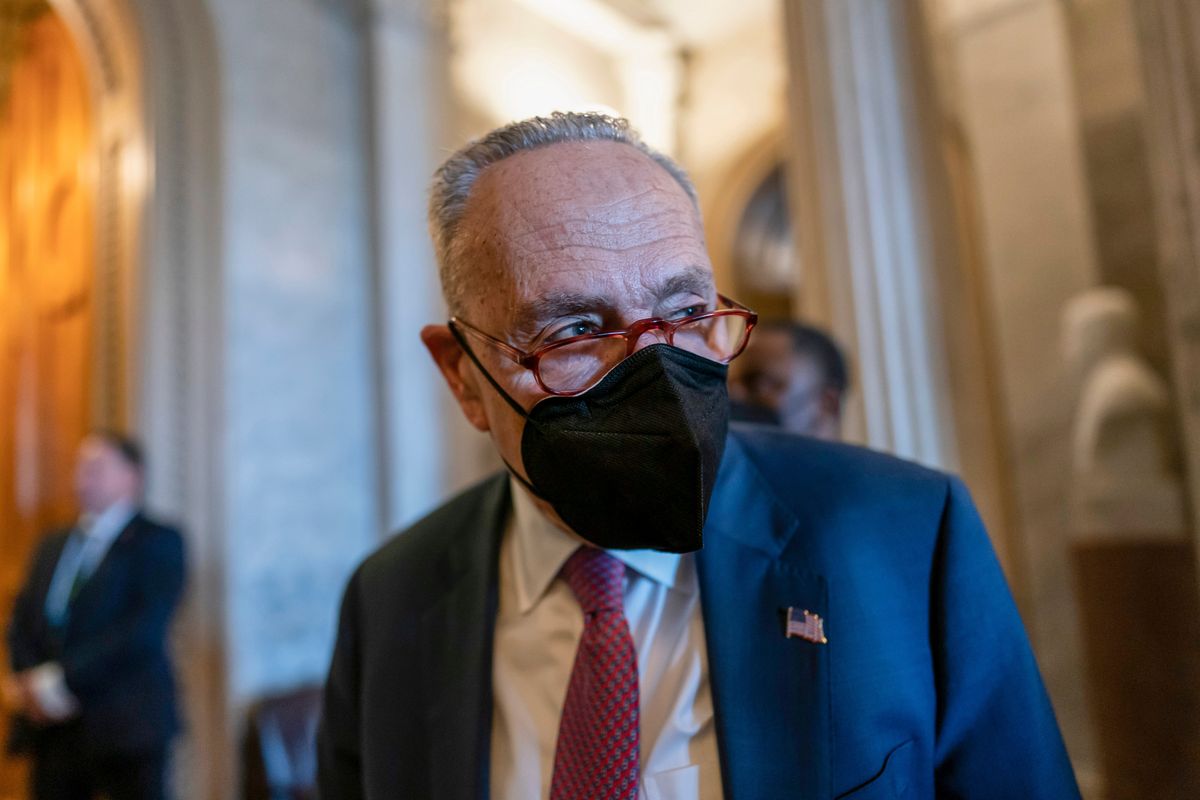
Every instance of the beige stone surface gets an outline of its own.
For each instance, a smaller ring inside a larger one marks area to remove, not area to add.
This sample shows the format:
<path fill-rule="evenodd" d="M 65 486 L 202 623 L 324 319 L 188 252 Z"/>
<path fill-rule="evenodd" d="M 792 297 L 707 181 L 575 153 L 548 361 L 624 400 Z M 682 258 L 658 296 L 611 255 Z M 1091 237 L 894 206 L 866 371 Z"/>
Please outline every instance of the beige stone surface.
<path fill-rule="evenodd" d="M 1115 287 L 1098 287 L 1081 292 L 1064 308 L 1064 367 L 1080 380 L 1073 435 L 1071 529 L 1075 539 L 1152 538 L 1182 539 L 1187 528 L 1182 480 L 1175 471 L 1174 442 L 1171 436 L 1172 413 L 1167 385 L 1139 352 L 1135 341 L 1140 327 L 1136 303 L 1130 291 Z"/>
<path fill-rule="evenodd" d="M 1067 550 L 1068 510 L 1073 392 L 1057 354 L 1059 314 L 1067 298 L 1096 281 L 1096 259 L 1062 4 L 1046 1 L 954 5 L 943 19 L 940 35 L 947 50 L 946 66 L 954 72 L 956 110 L 975 172 L 988 286 L 1012 458 L 1016 517 L 1028 562 L 1029 594 L 1026 621 L 1071 754 L 1085 783 L 1089 781 L 1094 760 L 1088 708 L 1080 679 L 1083 659 Z"/>

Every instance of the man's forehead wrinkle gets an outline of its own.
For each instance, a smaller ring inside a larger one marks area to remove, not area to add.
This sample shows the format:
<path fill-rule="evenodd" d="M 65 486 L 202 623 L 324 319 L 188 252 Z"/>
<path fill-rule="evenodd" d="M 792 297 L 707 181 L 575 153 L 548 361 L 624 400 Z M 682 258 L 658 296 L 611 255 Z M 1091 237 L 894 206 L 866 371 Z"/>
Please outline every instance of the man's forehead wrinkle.
<path fill-rule="evenodd" d="M 579 180 L 565 180 L 560 183 L 548 183 L 532 187 L 532 205 L 551 219 L 564 213 L 590 220 L 606 221 L 615 224 L 633 221 L 640 217 L 662 212 L 679 213 L 681 208 L 679 198 L 667 187 L 657 184 L 648 185 L 644 182 L 622 186 L 615 192 L 611 186 L 580 185 Z M 681 209 L 690 214 L 692 207 L 684 203 Z"/>
<path fill-rule="evenodd" d="M 639 231 L 653 232 L 654 228 L 662 224 L 685 227 L 694 230 L 695 224 L 684 215 L 679 214 L 678 209 L 662 208 L 639 214 L 632 214 L 619 218 L 590 214 L 577 215 L 572 214 L 534 220 L 526 213 L 522 213 L 522 220 L 526 225 L 526 229 L 514 234 L 513 238 L 518 241 L 554 233 L 588 235 L 592 234 L 609 235 Z"/>
<path fill-rule="evenodd" d="M 692 202 L 666 171 L 634 149 L 609 148 L 602 159 L 598 152 L 577 154 L 555 145 L 542 150 L 530 151 L 490 166 L 478 179 L 464 217 L 464 244 L 469 237 L 471 281 L 482 312 L 485 306 L 494 334 L 515 335 L 527 316 L 525 301 L 559 290 L 590 296 L 593 307 L 605 298 L 616 314 L 598 308 L 594 311 L 613 320 L 634 314 L 647 315 L 660 302 L 658 277 L 679 272 L 683 266 L 709 262 L 700 220 Z M 703 282 L 692 277 L 685 290 L 703 289 Z M 582 304 L 558 303 L 558 307 L 580 312 Z M 549 312 L 551 303 L 543 303 L 535 312 Z"/>
<path fill-rule="evenodd" d="M 539 188 L 538 198 L 545 205 L 552 207 L 567 205 L 584 214 L 586 219 L 611 217 L 620 211 L 622 206 L 629 206 L 633 209 L 648 204 L 654 206 L 668 206 L 667 198 L 661 186 L 652 186 L 638 189 L 631 194 L 623 193 L 615 197 L 605 198 L 597 191 L 586 192 L 594 197 L 587 203 L 579 202 L 583 193 L 580 188 L 563 182 L 562 184 L 550 184 Z M 614 218 L 614 223 L 621 220 Z"/>
<path fill-rule="evenodd" d="M 699 222 L 692 204 L 668 173 L 641 153 L 624 145 L 576 148 L 564 145 L 553 146 L 520 154 L 486 168 L 476 185 L 476 205 L 488 205 L 492 224 L 505 239 L 519 239 L 524 245 L 532 238 L 559 231 L 554 226 L 566 224 L 575 233 L 586 234 L 603 226 L 632 228 L 640 221 L 675 215 L 699 230 Z"/>
<path fill-rule="evenodd" d="M 699 240 L 695 226 L 685 220 L 676 218 L 667 210 L 629 224 L 614 224 L 588 219 L 570 219 L 551 223 L 527 230 L 512 237 L 509 244 L 517 251 L 525 255 L 541 252 L 554 252 L 577 248 L 594 248 L 616 252 L 625 251 L 657 243 L 664 243 L 680 239 Z"/>
<path fill-rule="evenodd" d="M 516 205 L 526 206 L 551 219 L 564 213 L 587 218 L 599 218 L 619 222 L 664 209 L 692 211 L 693 207 L 688 203 L 681 203 L 679 197 L 666 186 L 655 184 L 648 185 L 644 182 L 618 187 L 606 186 L 576 178 L 559 181 L 538 181 L 516 186 L 504 199 Z"/>
<path fill-rule="evenodd" d="M 688 236 L 703 242 L 702 228 L 689 208 L 666 202 L 642 202 L 631 208 L 616 204 L 603 211 L 571 201 L 559 203 L 544 202 L 531 206 L 513 208 L 514 214 L 505 228 L 505 236 L 519 252 L 528 253 L 574 245 L 595 244 L 612 250 L 625 249 L 681 236 Z"/>
<path fill-rule="evenodd" d="M 602 254 L 609 254 L 627 256 L 631 251 L 643 248 L 645 244 L 616 243 L 611 246 L 605 243 L 594 242 L 586 244 L 567 243 L 537 251 L 529 251 L 528 255 L 554 255 L 582 264 L 594 263 L 597 267 L 603 267 L 611 263 L 606 259 L 602 258 Z M 653 244 L 667 244 L 678 241 L 686 245 L 694 244 L 694 236 L 687 234 L 658 238 Z M 651 262 L 680 261 L 683 254 L 683 260 L 695 260 L 687 257 L 692 253 L 681 254 L 673 253 L 671 255 L 647 259 Z M 697 255 L 702 251 L 702 247 L 693 248 Z"/>
<path fill-rule="evenodd" d="M 661 195 L 676 201 L 687 194 L 662 167 L 635 149 L 619 143 L 599 143 L 582 145 L 565 143 L 520 153 L 488 167 L 481 175 L 477 184 L 505 185 L 505 195 L 526 194 L 536 199 L 554 202 L 589 197 L 596 209 L 637 201 L 644 195 Z"/>

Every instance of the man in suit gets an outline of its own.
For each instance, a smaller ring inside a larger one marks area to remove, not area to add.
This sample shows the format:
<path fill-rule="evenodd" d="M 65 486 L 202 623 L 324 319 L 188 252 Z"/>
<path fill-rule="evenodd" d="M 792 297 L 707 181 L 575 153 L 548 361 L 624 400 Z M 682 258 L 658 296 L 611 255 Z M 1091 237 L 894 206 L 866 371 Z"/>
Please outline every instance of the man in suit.
<path fill-rule="evenodd" d="M 429 217 L 451 322 L 424 328 L 422 337 L 469 422 L 489 434 L 508 470 L 455 498 L 387 543 L 355 572 L 346 590 L 319 735 L 319 781 L 324 798 L 738 798 L 1073 798 L 1076 785 L 1025 634 L 982 526 L 960 481 L 868 450 L 727 424 L 726 366 L 743 348 L 755 315 L 716 292 L 692 185 L 678 166 L 644 146 L 622 121 L 586 113 L 529 120 L 501 128 L 451 156 L 435 176 Z"/>
<path fill-rule="evenodd" d="M 729 387 L 731 402 L 731 420 L 762 424 L 774 424 L 796 433 L 834 441 L 841 439 L 842 410 L 849 385 L 849 374 L 844 355 L 830 336 L 818 329 L 799 322 L 778 320 L 758 325 L 742 354 L 730 364 Z"/>
<path fill-rule="evenodd" d="M 106 430 L 89 435 L 80 447 L 75 483 L 82 514 L 75 528 L 44 538 L 34 557 L 27 581 L 18 596 L 7 636 L 13 674 L 5 681 L 5 693 L 18 715 L 10 742 L 13 752 L 27 752 L 33 757 L 32 795 L 40 800 L 79 800 L 101 796 L 117 800 L 148 800 L 164 797 L 168 744 L 179 726 L 167 642 L 168 627 L 182 593 L 185 573 L 183 540 L 178 532 L 147 517 L 141 509 L 143 458 L 136 441 Z"/>

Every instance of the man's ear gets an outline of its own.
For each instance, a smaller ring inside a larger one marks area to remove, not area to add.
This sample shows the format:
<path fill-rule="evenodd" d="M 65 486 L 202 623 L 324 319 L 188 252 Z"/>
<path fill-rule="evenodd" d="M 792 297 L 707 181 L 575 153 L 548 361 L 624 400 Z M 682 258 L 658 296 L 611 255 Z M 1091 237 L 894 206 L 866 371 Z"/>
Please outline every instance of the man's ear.
<path fill-rule="evenodd" d="M 490 429 L 482 400 L 479 393 L 479 383 L 471 362 L 447 325 L 426 325 L 421 331 L 421 338 L 459 404 L 467 420 L 477 429 L 484 432 Z"/>

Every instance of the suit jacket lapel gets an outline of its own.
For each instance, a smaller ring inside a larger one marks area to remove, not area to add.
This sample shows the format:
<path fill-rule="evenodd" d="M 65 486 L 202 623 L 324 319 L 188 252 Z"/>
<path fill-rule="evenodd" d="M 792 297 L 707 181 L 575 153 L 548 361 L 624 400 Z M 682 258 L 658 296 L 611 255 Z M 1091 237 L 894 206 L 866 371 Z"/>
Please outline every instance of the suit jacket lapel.
<path fill-rule="evenodd" d="M 802 524 L 776 500 L 735 438 L 730 437 L 705 529 L 705 544 L 697 559 L 716 724 L 726 798 L 831 797 L 829 647 L 784 635 L 785 610 L 790 606 L 818 614 L 825 620 L 828 604 L 825 579 L 782 553 Z"/>
<path fill-rule="evenodd" d="M 37 565 L 38 573 L 36 580 L 36 608 L 41 615 L 45 616 L 45 608 L 56 573 L 59 569 L 64 550 L 72 535 L 72 531 L 68 530 L 55 536 L 48 546 L 44 556 Z"/>
<path fill-rule="evenodd" d="M 61 623 L 55 624 L 47 607 L 63 553 L 71 535 L 69 531 L 57 535 L 48 544 L 36 565 L 35 588 L 32 595 L 33 601 L 28 607 L 28 616 L 23 621 L 24 629 L 32 633 L 32 640 L 37 642 L 36 653 L 31 653 L 39 662 L 47 658 L 57 658 L 62 644 L 62 630 Z M 36 666 L 36 663 L 22 664 L 22 668 Z"/>
<path fill-rule="evenodd" d="M 464 526 L 478 525 L 483 520 L 483 530 L 464 530 L 444 561 L 446 592 L 422 615 L 422 669 L 430 696 L 426 706 L 432 799 L 487 798 L 492 708 L 492 652 L 498 600 L 498 569 L 499 547 L 509 512 L 509 492 L 506 474 L 495 479 L 485 491 L 479 506 L 464 515 Z"/>
<path fill-rule="evenodd" d="M 137 534 L 143 520 L 142 512 L 137 512 L 112 542 L 109 547 L 91 573 L 85 580 L 79 590 L 78 594 L 72 603 L 72 607 L 86 607 L 88 596 L 98 591 L 104 586 L 106 574 L 111 571 L 116 560 L 120 559 L 124 549 Z"/>

